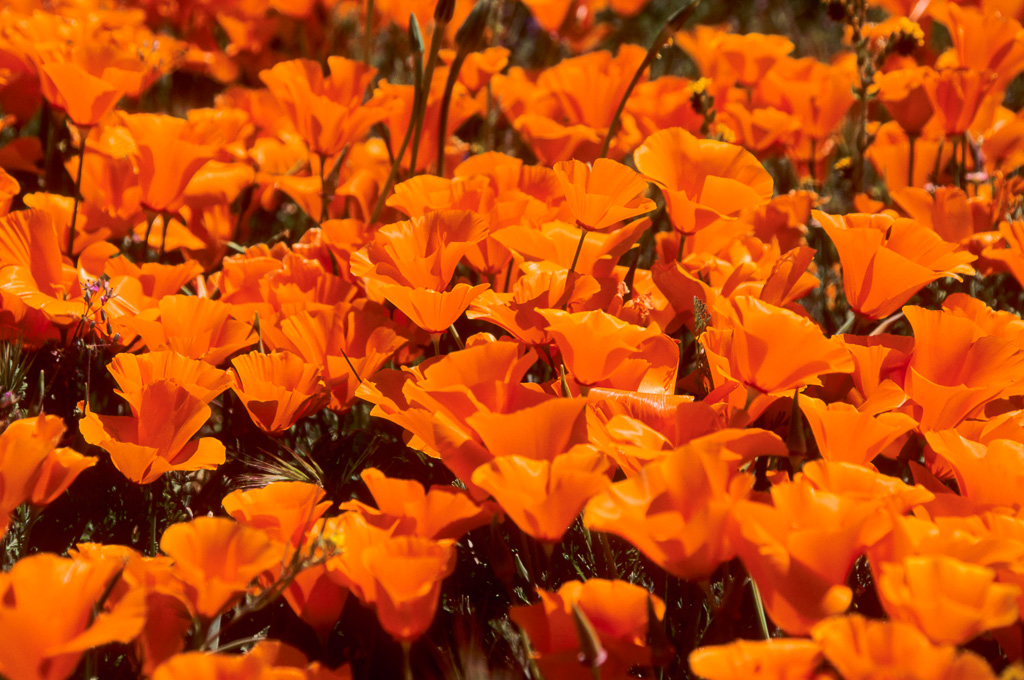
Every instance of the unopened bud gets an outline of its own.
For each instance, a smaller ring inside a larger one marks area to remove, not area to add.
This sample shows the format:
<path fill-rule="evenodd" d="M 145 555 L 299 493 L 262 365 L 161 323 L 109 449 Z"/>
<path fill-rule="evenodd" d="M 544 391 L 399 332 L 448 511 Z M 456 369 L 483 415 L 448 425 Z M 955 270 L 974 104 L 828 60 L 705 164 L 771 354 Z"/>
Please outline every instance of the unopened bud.
<path fill-rule="evenodd" d="M 572 612 L 580 645 L 580 653 L 578 657 L 580 663 L 590 668 L 596 668 L 602 665 L 608 658 L 608 652 L 604 649 L 596 632 L 586 615 L 579 607 L 577 603 L 572 603 Z"/>
<path fill-rule="evenodd" d="M 490 0 L 478 0 L 462 25 L 456 33 L 455 42 L 460 50 L 471 51 L 476 51 L 482 46 L 486 36 L 486 28 L 490 10 Z"/>
<path fill-rule="evenodd" d="M 696 0 L 678 9 L 674 14 L 670 16 L 667 22 L 667 28 L 673 33 L 681 30 L 686 23 L 693 17 L 699 4 L 699 0 Z"/>
<path fill-rule="evenodd" d="M 435 21 L 439 26 L 448 24 L 451 20 L 454 14 L 455 6 L 455 0 L 438 0 L 437 4 L 435 7 L 434 17 Z"/>
<path fill-rule="evenodd" d="M 414 13 L 410 13 L 409 32 L 409 39 L 411 48 L 414 53 L 422 55 L 424 51 L 424 42 L 418 21 Z"/>

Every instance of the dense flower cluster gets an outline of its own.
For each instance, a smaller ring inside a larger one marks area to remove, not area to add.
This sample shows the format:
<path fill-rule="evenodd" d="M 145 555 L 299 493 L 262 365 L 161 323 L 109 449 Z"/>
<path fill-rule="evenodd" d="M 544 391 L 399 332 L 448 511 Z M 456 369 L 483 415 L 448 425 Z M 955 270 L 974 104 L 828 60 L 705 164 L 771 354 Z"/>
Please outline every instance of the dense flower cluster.
<path fill-rule="evenodd" d="M 750 31 L 750 18 L 714 26 L 717 9 L 640 0 L 235 0 L 215 2 L 26 1 L 0 8 L 0 675 L 11 680 L 385 677 L 672 678 L 995 678 L 1024 664 L 1024 226 L 1023 3 L 1010 0 L 836 0 L 782 4 L 810 15 L 811 37 Z"/>

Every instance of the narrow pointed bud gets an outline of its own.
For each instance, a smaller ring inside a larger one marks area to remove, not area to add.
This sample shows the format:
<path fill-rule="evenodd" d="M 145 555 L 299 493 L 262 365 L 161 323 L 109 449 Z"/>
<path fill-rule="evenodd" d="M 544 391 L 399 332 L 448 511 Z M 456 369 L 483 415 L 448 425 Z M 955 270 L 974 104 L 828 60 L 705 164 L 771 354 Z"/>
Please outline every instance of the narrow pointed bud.
<path fill-rule="evenodd" d="M 456 33 L 455 42 L 459 49 L 472 52 L 481 48 L 485 41 L 487 24 L 490 12 L 490 0 L 478 0 L 462 25 Z"/>
<path fill-rule="evenodd" d="M 438 0 L 437 4 L 435 7 L 434 18 L 436 23 L 440 26 L 447 25 L 451 20 L 454 14 L 455 6 L 455 0 Z"/>
<path fill-rule="evenodd" d="M 425 51 L 423 38 L 418 21 L 414 13 L 410 13 L 409 32 L 409 37 L 410 45 L 414 53 L 417 54 L 422 55 Z"/>
<path fill-rule="evenodd" d="M 577 604 L 572 603 L 572 612 L 580 645 L 580 653 L 578 657 L 580 663 L 590 668 L 598 668 L 608 659 L 608 653 L 603 647 L 592 624 Z"/>
<path fill-rule="evenodd" d="M 693 17 L 701 0 L 696 0 L 682 7 L 681 7 L 669 17 L 666 26 L 673 32 L 681 30 L 686 23 Z"/>

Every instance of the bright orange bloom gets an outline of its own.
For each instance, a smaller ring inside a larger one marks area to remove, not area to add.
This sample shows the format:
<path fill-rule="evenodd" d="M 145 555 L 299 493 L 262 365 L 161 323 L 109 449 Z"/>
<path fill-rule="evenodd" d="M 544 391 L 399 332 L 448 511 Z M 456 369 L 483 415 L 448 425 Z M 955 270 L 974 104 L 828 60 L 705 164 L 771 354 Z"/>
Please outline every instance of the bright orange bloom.
<path fill-rule="evenodd" d="M 464 492 L 449 486 L 432 486 L 427 492 L 418 481 L 389 478 L 375 468 L 365 468 L 360 475 L 377 504 L 377 509 L 355 500 L 340 504 L 339 509 L 359 512 L 372 524 L 391 531 L 395 535 L 413 535 L 434 540 L 444 539 L 459 540 L 466 532 L 490 522 L 496 508 L 491 504 L 478 505 Z"/>
<path fill-rule="evenodd" d="M 547 330 L 554 339 L 562 355 L 567 369 L 579 384 L 586 386 L 595 385 L 613 376 L 627 359 L 643 358 L 645 349 L 649 350 L 652 342 L 663 336 L 657 327 L 645 328 L 622 321 L 611 315 L 599 310 L 572 314 L 558 310 L 540 310 L 539 312 L 548 323 Z"/>
<path fill-rule="evenodd" d="M 157 381 L 169 381 L 180 386 L 204 403 L 208 403 L 231 385 L 231 380 L 226 372 L 215 368 L 207 363 L 185 357 L 173 351 L 165 350 L 147 352 L 141 355 L 126 353 L 118 354 L 108 365 L 108 370 L 121 388 L 113 391 L 134 406 L 138 408 L 140 395 L 145 387 Z"/>
<path fill-rule="evenodd" d="M 1024 468 L 1020 465 L 1024 455 L 1024 444 L 1010 439 L 996 438 L 983 443 L 964 436 L 955 430 L 944 430 L 940 432 L 926 432 L 925 436 L 930 448 L 952 467 L 960 495 L 970 499 L 980 507 L 989 506 L 1019 510 L 1024 503 L 1019 493 L 1020 485 L 1024 483 Z"/>
<path fill-rule="evenodd" d="M 865 465 L 892 445 L 905 439 L 904 435 L 917 427 L 917 421 L 904 413 L 894 412 L 875 412 L 867 401 L 859 408 L 845 402 L 826 403 L 802 394 L 799 398 L 799 405 L 810 426 L 822 457 L 830 461 L 841 461 Z"/>
<path fill-rule="evenodd" d="M 0 217 L 8 214 L 12 201 L 20 193 L 21 188 L 17 180 L 2 168 L 0 168 Z"/>
<path fill-rule="evenodd" d="M 82 127 L 97 125 L 106 115 L 112 111 L 124 93 L 120 88 L 90 73 L 74 62 L 53 62 L 42 65 L 39 70 L 41 91 L 49 103 L 55 107 L 64 111 L 75 125 Z"/>
<path fill-rule="evenodd" d="M 146 620 L 146 602 L 140 597 L 124 597 L 109 611 L 93 611 L 112 583 L 119 578 L 123 562 L 117 559 L 89 560 L 69 559 L 42 552 L 18 560 L 9 572 L 0 573 L 0 673 L 11 680 L 63 680 L 71 676 L 85 651 L 112 642 L 128 643 L 141 633 Z"/>
<path fill-rule="evenodd" d="M 242 525 L 261 530 L 272 540 L 296 549 L 305 539 L 307 534 L 332 505 L 332 501 L 322 501 L 327 493 L 319 486 L 303 482 L 282 481 L 273 483 L 261 488 L 235 490 L 223 498 L 222 505 L 227 513 Z"/>
<path fill-rule="evenodd" d="M 856 559 L 865 550 L 864 529 L 878 508 L 878 500 L 866 500 L 818 488 L 806 477 L 798 475 L 795 482 L 784 482 L 771 487 L 772 505 L 751 501 L 741 502 L 733 511 L 736 519 L 734 540 L 741 558 L 759 588 L 767 613 L 775 624 L 790 634 L 804 634 L 821 619 L 844 612 L 852 601 L 852 592 L 846 584 L 848 573 Z"/>
<path fill-rule="evenodd" d="M 53 323 L 64 325 L 78 321 L 87 310 L 83 299 L 77 271 L 64 262 L 57 227 L 50 214 L 41 210 L 23 210 L 9 213 L 0 218 L 0 287 L 5 295 L 15 296 L 31 309 L 37 310 Z"/>
<path fill-rule="evenodd" d="M 774 183 L 771 177 L 752 154 L 740 146 L 713 140 L 699 139 L 681 128 L 672 128 L 650 135 L 634 154 L 634 160 L 639 171 L 662 189 L 673 225 L 680 233 L 691 234 L 706 227 L 717 219 L 735 217 L 740 211 L 766 203 L 772 196 Z"/>
<path fill-rule="evenodd" d="M 252 345 L 257 340 L 256 335 L 251 324 L 231 318 L 232 307 L 221 301 L 185 295 L 169 295 L 161 299 L 156 307 L 139 313 L 135 318 L 125 320 L 124 324 L 138 333 L 149 351 L 169 349 L 190 358 L 203 360 L 215 366 L 222 363 L 233 354 Z"/>
<path fill-rule="evenodd" d="M 340 152 L 346 145 L 360 140 L 374 124 L 383 119 L 387 113 L 382 96 L 377 95 L 364 105 L 363 101 L 365 90 L 376 75 L 376 69 L 360 62 L 332 55 L 327 62 L 329 74 L 325 77 L 319 63 L 305 59 L 278 62 L 272 68 L 261 71 L 259 76 L 273 94 L 310 150 L 326 158 Z"/>
<path fill-rule="evenodd" d="M 188 652 L 173 656 L 156 668 L 152 676 L 154 680 L 270 680 L 279 677 L 255 656 L 247 655 L 210 654 L 206 652 Z"/>
<path fill-rule="evenodd" d="M 703 76 L 713 79 L 716 88 L 724 88 L 736 84 L 749 88 L 755 87 L 776 62 L 793 51 L 795 45 L 784 36 L 755 33 L 742 34 L 728 33 L 710 26 L 700 25 L 692 31 L 680 31 L 676 36 L 678 43 L 699 65 Z"/>
<path fill-rule="evenodd" d="M 406 643 L 416 640 L 426 632 L 433 620 L 439 602 L 441 582 L 455 569 L 455 543 L 450 540 L 435 541 L 415 536 L 394 538 L 369 547 L 362 551 L 361 559 L 373 577 L 377 614 L 382 627 L 396 640 Z"/>
<path fill-rule="evenodd" d="M 709 327 L 701 337 L 717 386 L 719 377 L 734 380 L 768 394 L 779 395 L 803 386 L 820 384 L 820 376 L 829 373 L 850 373 L 854 366 L 848 351 L 833 339 L 827 339 L 813 322 L 788 310 L 778 308 L 748 296 L 740 296 L 721 303 L 721 320 Z M 800 348 L 799 352 L 791 351 L 796 347 Z"/>
<path fill-rule="evenodd" d="M 900 308 L 919 290 L 929 283 L 947 276 L 959 279 L 958 274 L 973 274 L 974 270 L 968 263 L 977 258 L 968 252 L 957 252 L 957 246 L 942 240 L 935 232 L 922 227 L 913 220 L 895 219 L 887 215 L 854 214 L 841 216 L 814 211 L 814 216 L 835 244 L 843 266 L 844 291 L 851 307 L 858 313 L 872 319 L 882 319 Z"/>
<path fill-rule="evenodd" d="M 304 362 L 302 358 L 289 352 L 281 352 L 269 354 L 254 351 L 231 360 L 233 368 L 229 372 L 232 382 L 232 389 L 244 404 L 254 423 L 263 431 L 272 435 L 278 435 L 289 429 L 300 419 L 313 414 L 325 407 L 329 401 L 330 395 L 320 376 L 320 369 Z"/>
<path fill-rule="evenodd" d="M 555 164 L 554 172 L 566 196 L 566 200 L 578 225 L 586 231 L 604 231 L 622 222 L 652 211 L 656 206 L 653 201 L 642 196 L 647 188 L 647 182 L 637 173 L 621 163 L 605 158 L 595 160 L 592 168 L 579 161 L 571 160 Z"/>
<path fill-rule="evenodd" d="M 1023 30 L 1019 18 L 1019 12 L 1015 16 L 1010 12 L 978 7 L 962 6 L 949 2 L 943 7 L 949 16 L 941 18 L 949 30 L 956 59 L 956 65 L 981 71 L 990 70 L 998 74 L 993 88 L 1000 93 L 1024 68 L 1024 41 L 1021 36 Z"/>
<path fill-rule="evenodd" d="M 912 218 L 934 231 L 944 240 L 951 243 L 967 244 L 976 233 L 987 231 L 993 226 L 985 208 L 985 199 L 978 197 L 970 197 L 959 187 L 937 187 L 931 192 L 922 188 L 909 186 L 897 189 L 890 189 L 890 194 L 895 204 Z"/>
<path fill-rule="evenodd" d="M 432 335 L 442 334 L 459 319 L 475 298 L 489 287 L 486 283 L 475 286 L 465 283 L 458 283 L 449 291 L 438 291 L 428 288 L 410 288 L 403 285 L 386 285 L 382 290 L 384 297 L 403 313 L 417 326 Z"/>
<path fill-rule="evenodd" d="M 983 109 L 983 104 L 993 85 L 995 77 L 994 72 L 964 69 L 945 69 L 930 73 L 924 80 L 924 88 L 944 132 L 948 136 L 960 135 L 976 124 L 986 127 L 990 116 L 994 113 L 994 105 Z M 985 116 L 984 120 L 976 120 L 980 116 Z"/>
<path fill-rule="evenodd" d="M 624 538 L 673 576 L 686 579 L 707 578 L 722 563 L 732 558 L 735 552 L 728 528 L 732 521 L 732 509 L 738 501 L 747 498 L 753 485 L 750 475 L 737 474 L 735 466 L 713 451 L 706 452 L 687 446 L 647 465 L 634 478 L 618 482 L 591 498 L 586 507 L 583 523 L 592 530 L 612 533 Z M 770 455 L 771 449 L 760 447 L 761 455 Z M 776 453 L 785 454 L 784 446 L 776 446 Z"/>
<path fill-rule="evenodd" d="M 138 392 L 128 392 L 128 382 L 120 386 L 133 410 L 131 416 L 105 416 L 93 413 L 87 403 L 78 427 L 86 441 L 108 451 L 114 464 L 128 479 L 141 484 L 151 483 L 169 470 L 213 469 L 224 462 L 226 450 L 221 442 L 212 436 L 190 440 L 205 424 L 212 413 L 206 402 L 187 388 L 169 379 L 161 379 L 143 386 Z"/>
<path fill-rule="evenodd" d="M 476 470 L 471 477 L 473 483 L 491 494 L 502 508 L 524 532 L 541 541 L 557 543 L 590 498 L 610 483 L 609 472 L 611 465 L 606 455 L 595 450 L 575 449 L 547 460 L 538 460 L 516 455 L 499 457 Z"/>
<path fill-rule="evenodd" d="M 759 641 L 738 640 L 729 644 L 698 648 L 691 653 L 688 659 L 691 671 L 702 678 L 710 680 L 781 680 L 811 679 L 822 662 L 822 654 L 817 644 L 810 640 L 795 638 L 784 638 Z"/>
<path fill-rule="evenodd" d="M 629 672 L 631 666 L 652 664 L 651 651 L 646 642 L 650 624 L 660 625 L 665 612 L 665 603 L 642 587 L 618 580 L 591 579 L 585 582 L 568 581 L 555 593 L 538 588 L 539 602 L 535 605 L 510 607 L 510 619 L 523 629 L 538 657 L 537 663 L 544 677 L 571 680 L 584 680 L 593 677 L 593 670 L 580 662 L 582 643 L 578 635 L 576 616 L 586 617 L 606 658 L 589 660 L 599 665 L 601 677 L 615 680 L 632 677 Z M 653 611 L 660 621 L 649 621 L 649 611 Z"/>
<path fill-rule="evenodd" d="M 209 619 L 224 611 L 247 591 L 255 578 L 265 571 L 280 563 L 280 555 L 265 532 L 245 526 L 227 518 L 199 517 L 189 522 L 172 525 L 165 530 L 160 543 L 161 552 L 174 559 L 176 572 L 188 587 L 187 592 L 198 615 Z"/>
<path fill-rule="evenodd" d="M 904 390 L 921 409 L 919 421 L 922 430 L 941 430 L 953 427 L 991 400 L 1024 392 L 1024 352 L 1011 342 L 985 332 L 980 326 L 969 319 L 951 312 L 930 310 L 909 306 L 903 310 L 914 331 L 915 341 L 914 350 L 906 375 Z"/>
<path fill-rule="evenodd" d="M 468 211 L 440 211 L 430 213 L 421 218 L 390 224 L 379 229 L 370 243 L 352 256 L 352 274 L 387 283 L 394 283 L 413 288 L 428 288 L 439 292 L 447 289 L 457 266 L 468 250 L 487 236 L 488 223 L 482 216 Z"/>
<path fill-rule="evenodd" d="M 953 646 L 932 644 L 915 626 L 898 621 L 879 621 L 868 619 L 858 613 L 825 620 L 815 626 L 810 632 L 827 660 L 846 680 L 873 680 L 880 677 L 899 677 L 917 680 L 995 680 L 996 676 L 986 662 L 973 652 L 956 650 Z"/>
<path fill-rule="evenodd" d="M 1015 623 L 1019 617 L 1017 599 L 1021 594 L 1020 586 L 996 582 L 995 570 L 942 555 L 907 557 L 899 563 L 883 563 L 878 567 L 877 587 L 879 598 L 892 619 L 914 624 L 935 643 L 957 645 L 965 643 L 986 631 Z"/>
<path fill-rule="evenodd" d="M 142 204 L 155 211 L 174 211 L 180 206 L 185 187 L 199 168 L 214 156 L 214 147 L 191 141 L 189 121 L 162 114 L 134 114 L 124 116 L 123 120 L 135 141 L 138 151 L 139 182 Z"/>
<path fill-rule="evenodd" d="M 65 430 L 64 424 L 59 417 L 41 414 L 35 418 L 18 420 L 9 424 L 0 436 L 0 537 L 5 535 L 9 526 L 11 513 L 25 501 L 40 506 L 49 504 L 72 483 L 81 472 L 97 463 L 97 458 L 84 456 L 69 448 L 56 448 Z"/>
<path fill-rule="evenodd" d="M 930 67 L 917 67 L 876 73 L 874 80 L 878 98 L 908 135 L 918 136 L 932 117 L 934 111 L 924 86 L 924 81 L 930 71 Z"/>

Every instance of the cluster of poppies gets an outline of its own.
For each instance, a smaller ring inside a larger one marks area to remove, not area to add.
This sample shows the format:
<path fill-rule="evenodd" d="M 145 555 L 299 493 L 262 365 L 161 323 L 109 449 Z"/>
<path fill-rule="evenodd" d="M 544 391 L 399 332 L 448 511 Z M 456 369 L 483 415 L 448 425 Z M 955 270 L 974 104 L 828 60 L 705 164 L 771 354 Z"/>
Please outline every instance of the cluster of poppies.
<path fill-rule="evenodd" d="M 9 680 L 390 677 L 634 678 L 993 678 L 1024 663 L 1024 134 L 1019 87 L 1024 65 L 1024 4 L 1018 0 L 835 0 L 799 4 L 832 40 L 827 47 L 705 22 L 704 8 L 638 0 L 235 0 L 211 3 L 81 1 L 12 3 L 0 10 L 0 672 Z"/>

